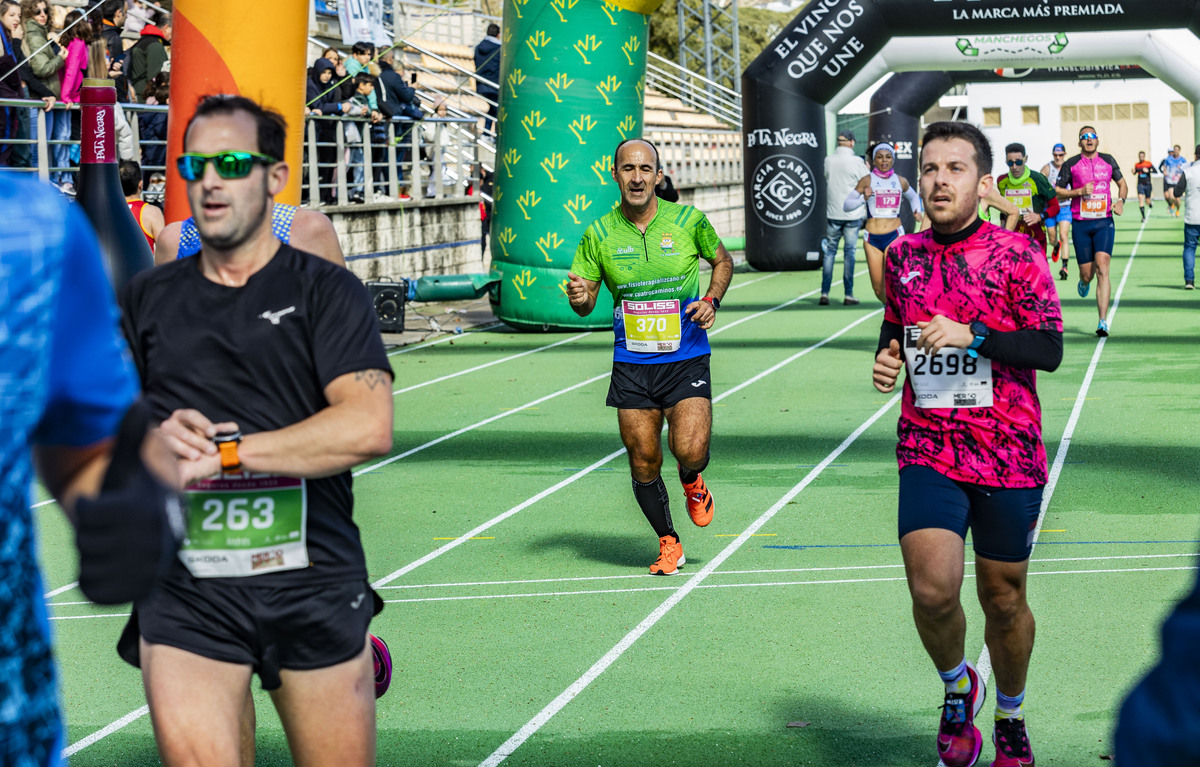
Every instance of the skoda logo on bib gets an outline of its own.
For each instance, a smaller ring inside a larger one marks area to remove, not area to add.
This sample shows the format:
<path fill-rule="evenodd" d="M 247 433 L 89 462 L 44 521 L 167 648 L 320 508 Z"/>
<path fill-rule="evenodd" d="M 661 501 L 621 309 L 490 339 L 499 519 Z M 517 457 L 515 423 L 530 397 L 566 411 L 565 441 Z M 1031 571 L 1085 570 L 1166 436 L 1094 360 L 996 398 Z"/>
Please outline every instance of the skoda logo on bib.
<path fill-rule="evenodd" d="M 178 556 L 194 577 L 246 577 L 268 572 L 303 568 L 309 565 L 306 543 L 307 501 L 305 480 L 296 478 L 243 473 L 198 482 L 186 491 L 189 506 L 188 531 Z"/>
<path fill-rule="evenodd" d="M 945 347 L 932 356 L 919 351 L 916 343 L 922 330 L 913 324 L 905 328 L 904 350 L 908 376 L 914 392 L 915 405 L 919 408 L 958 408 L 989 407 L 993 406 L 992 360 L 982 357 L 971 357 L 965 349 Z"/>

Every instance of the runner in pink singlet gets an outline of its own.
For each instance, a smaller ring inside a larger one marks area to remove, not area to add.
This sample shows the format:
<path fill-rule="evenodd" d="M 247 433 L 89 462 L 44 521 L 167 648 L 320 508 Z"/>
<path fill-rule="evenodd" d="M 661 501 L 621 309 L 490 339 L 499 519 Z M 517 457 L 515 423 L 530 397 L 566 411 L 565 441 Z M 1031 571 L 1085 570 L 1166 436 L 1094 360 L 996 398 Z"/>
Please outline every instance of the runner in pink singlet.
<path fill-rule="evenodd" d="M 1029 560 L 1047 474 L 1035 370 L 1053 371 L 1062 359 L 1062 321 L 1057 292 L 1043 250 L 1029 238 L 979 220 L 978 207 L 993 188 L 991 147 L 979 128 L 967 123 L 940 122 L 929 125 L 923 140 L 919 184 L 930 230 L 899 238 L 888 250 L 884 265 L 885 313 L 873 374 L 878 391 L 893 392 L 902 370 L 906 370 L 898 431 L 899 537 L 918 633 L 943 682 L 945 697 L 937 740 L 938 759 L 947 767 L 972 767 L 980 757 L 983 738 L 974 721 L 986 699 L 986 684 L 965 657 L 966 618 L 960 602 L 967 531 L 972 532 L 977 586 L 997 686 L 993 765 L 1008 767 L 1034 764 L 1024 720 L 1023 703 L 1035 624 L 1024 593 Z"/>

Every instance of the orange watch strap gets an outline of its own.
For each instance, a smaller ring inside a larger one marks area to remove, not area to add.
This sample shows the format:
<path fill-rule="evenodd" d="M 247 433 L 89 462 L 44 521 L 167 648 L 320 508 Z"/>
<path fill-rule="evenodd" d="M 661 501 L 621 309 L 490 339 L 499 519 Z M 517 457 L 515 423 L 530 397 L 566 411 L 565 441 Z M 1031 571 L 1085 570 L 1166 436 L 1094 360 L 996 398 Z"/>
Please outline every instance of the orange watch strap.
<path fill-rule="evenodd" d="M 226 441 L 218 444 L 221 465 L 223 470 L 234 470 L 240 468 L 241 464 L 238 452 L 238 446 L 239 442 L 235 440 Z"/>

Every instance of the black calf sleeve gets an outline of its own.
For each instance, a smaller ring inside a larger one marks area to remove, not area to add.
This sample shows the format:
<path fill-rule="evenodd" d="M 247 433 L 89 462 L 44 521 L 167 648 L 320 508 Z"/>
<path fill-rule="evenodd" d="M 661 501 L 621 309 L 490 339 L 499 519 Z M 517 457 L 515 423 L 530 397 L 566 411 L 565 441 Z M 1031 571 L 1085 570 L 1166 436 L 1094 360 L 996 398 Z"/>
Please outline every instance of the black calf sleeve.
<path fill-rule="evenodd" d="M 634 495 L 643 513 L 653 528 L 657 536 L 661 537 L 669 535 L 679 539 L 673 527 L 669 510 L 669 497 L 667 489 L 660 475 L 649 483 L 640 483 L 636 479 L 632 480 Z"/>

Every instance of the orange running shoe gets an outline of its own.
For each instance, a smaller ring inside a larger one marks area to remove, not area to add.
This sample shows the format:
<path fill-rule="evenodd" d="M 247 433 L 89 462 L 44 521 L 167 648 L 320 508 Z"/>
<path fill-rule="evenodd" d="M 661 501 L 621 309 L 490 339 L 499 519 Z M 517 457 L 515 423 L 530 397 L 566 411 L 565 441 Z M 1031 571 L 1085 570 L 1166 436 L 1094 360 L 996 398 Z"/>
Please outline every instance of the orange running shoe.
<path fill-rule="evenodd" d="M 698 474 L 696 480 L 689 484 L 683 484 L 686 495 L 687 509 L 690 517 L 694 524 L 700 527 L 706 526 L 712 521 L 715 509 L 712 495 L 707 488 L 701 475 Z"/>
<path fill-rule="evenodd" d="M 664 536 L 659 539 L 660 543 L 660 556 L 649 568 L 651 575 L 675 575 L 679 574 L 678 566 L 685 564 L 685 559 L 682 546 L 678 539 L 672 536 Z"/>

